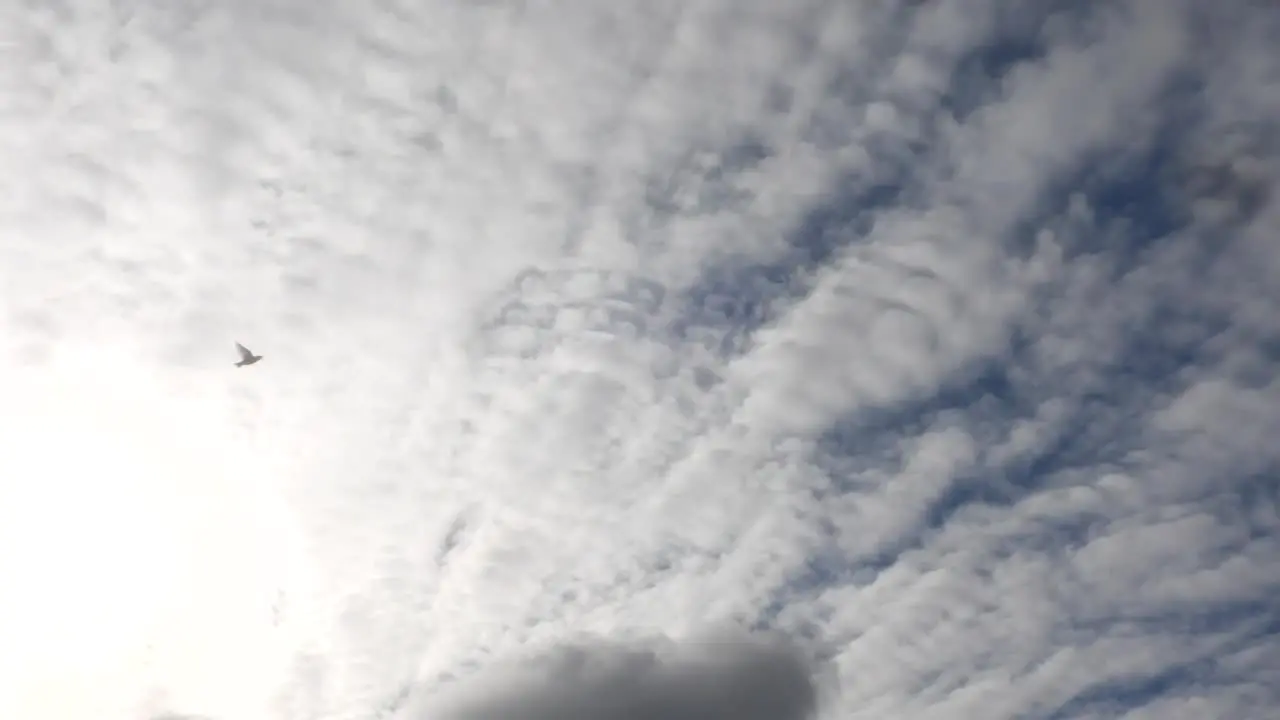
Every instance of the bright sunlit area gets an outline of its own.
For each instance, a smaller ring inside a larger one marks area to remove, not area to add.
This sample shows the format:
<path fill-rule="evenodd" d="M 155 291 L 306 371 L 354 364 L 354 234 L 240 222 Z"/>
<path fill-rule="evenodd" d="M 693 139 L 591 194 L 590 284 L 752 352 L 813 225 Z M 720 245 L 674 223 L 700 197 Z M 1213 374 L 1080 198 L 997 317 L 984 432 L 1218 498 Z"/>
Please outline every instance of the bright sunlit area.
<path fill-rule="evenodd" d="M 271 480 L 269 461 L 237 427 L 225 389 L 183 387 L 172 374 L 114 348 L 67 341 L 38 368 L 17 368 L 4 380 L 4 451 L 0 464 L 0 574 L 5 580 L 0 602 L 0 634 L 4 639 L 6 717 L 93 717 L 110 708 L 124 716 L 141 711 L 138 692 L 206 695 L 209 677 L 233 678 L 242 691 L 205 697 L 202 702 L 244 713 L 254 707 L 243 702 L 270 697 L 264 682 L 281 670 L 280 634 L 273 616 L 286 583 L 302 569 L 289 514 Z"/>
<path fill-rule="evenodd" d="M 1280 132 L 1280 10 L 1265 2 L 752 1 L 129 2 L 0 0 L 0 720 L 1149 720 L 1274 718 L 1280 696 Z"/>

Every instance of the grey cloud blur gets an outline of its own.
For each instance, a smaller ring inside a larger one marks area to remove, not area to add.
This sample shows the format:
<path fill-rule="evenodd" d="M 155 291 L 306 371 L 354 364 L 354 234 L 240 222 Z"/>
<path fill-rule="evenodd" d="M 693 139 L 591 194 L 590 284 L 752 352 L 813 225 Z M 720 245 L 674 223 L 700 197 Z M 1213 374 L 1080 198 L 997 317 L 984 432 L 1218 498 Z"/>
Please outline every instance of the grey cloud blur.
<path fill-rule="evenodd" d="M 557 648 L 546 656 L 529 660 L 523 669 L 499 671 L 472 681 L 471 686 L 441 709 L 420 713 L 420 717 L 444 717 L 453 720 L 550 720 L 569 717 L 590 720 L 806 720 L 815 716 L 819 695 L 814 668 L 793 647 L 774 641 L 727 636 L 702 642 L 633 644 L 601 642 Z"/>

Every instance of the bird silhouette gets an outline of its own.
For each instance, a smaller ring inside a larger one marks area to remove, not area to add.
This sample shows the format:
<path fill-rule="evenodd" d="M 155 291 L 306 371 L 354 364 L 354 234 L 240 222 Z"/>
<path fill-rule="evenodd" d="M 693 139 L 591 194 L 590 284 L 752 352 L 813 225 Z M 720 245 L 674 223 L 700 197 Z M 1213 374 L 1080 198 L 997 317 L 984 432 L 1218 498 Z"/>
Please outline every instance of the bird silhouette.
<path fill-rule="evenodd" d="M 253 364 L 262 359 L 262 355 L 254 355 L 253 353 L 240 343 L 235 343 L 241 357 L 240 361 L 236 362 L 234 366 L 239 367 Z"/>

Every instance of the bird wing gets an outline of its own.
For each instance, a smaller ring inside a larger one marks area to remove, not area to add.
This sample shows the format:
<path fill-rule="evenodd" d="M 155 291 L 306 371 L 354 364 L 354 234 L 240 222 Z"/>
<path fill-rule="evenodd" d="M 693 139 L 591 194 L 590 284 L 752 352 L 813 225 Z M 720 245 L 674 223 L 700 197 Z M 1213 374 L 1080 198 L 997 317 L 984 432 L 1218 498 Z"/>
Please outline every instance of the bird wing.
<path fill-rule="evenodd" d="M 236 346 L 240 354 L 242 359 L 246 360 L 253 357 L 253 353 L 244 346 L 237 342 Z"/>

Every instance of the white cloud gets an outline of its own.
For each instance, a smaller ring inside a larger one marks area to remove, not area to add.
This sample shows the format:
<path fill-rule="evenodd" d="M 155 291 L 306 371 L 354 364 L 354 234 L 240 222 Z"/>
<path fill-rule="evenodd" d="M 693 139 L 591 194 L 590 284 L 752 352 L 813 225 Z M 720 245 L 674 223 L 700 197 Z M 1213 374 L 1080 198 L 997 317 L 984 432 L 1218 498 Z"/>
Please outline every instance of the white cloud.
<path fill-rule="evenodd" d="M 15 6 L 1 41 L 0 327 L 0 570 L 8 588 L 0 601 L 0 715 L 45 720 L 86 717 L 417 718 L 460 688 L 480 688 L 479 717 L 566 707 L 617 719 L 645 709 L 681 718 L 753 692 L 760 717 L 795 718 L 807 687 L 821 696 L 823 717 L 1251 717 L 1276 704 L 1277 455 L 1280 252 L 1276 252 L 1280 54 L 1270 47 L 1278 17 L 1261 6 L 1134 2 L 1056 7 L 992 3 L 618 3 L 587 10 L 542 3 L 234 3 L 105 9 L 88 2 Z M 722 627 L 789 633 L 804 661 L 750 645 L 707 652 L 703 633 Z M 232 368 L 236 340 L 266 356 L 253 368 Z M 757 660 L 788 681 L 786 693 L 756 679 Z M 602 674 L 569 679 L 568 658 Z M 502 670 L 523 657 L 533 680 Z"/>

